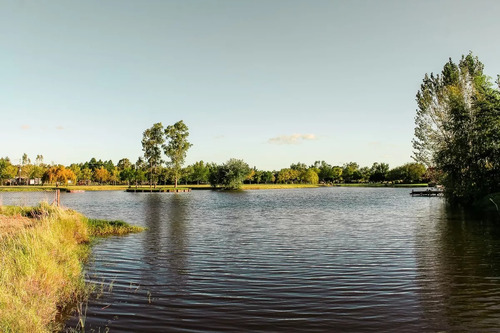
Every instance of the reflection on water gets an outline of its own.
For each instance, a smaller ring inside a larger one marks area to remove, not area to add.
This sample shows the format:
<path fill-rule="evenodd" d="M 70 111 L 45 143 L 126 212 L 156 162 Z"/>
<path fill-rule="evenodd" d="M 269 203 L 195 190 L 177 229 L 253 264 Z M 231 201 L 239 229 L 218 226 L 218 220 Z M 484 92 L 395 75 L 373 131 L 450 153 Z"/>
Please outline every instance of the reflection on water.
<path fill-rule="evenodd" d="M 426 315 L 434 330 L 456 331 L 466 329 L 476 331 L 497 331 L 500 326 L 500 256 L 500 232 L 498 216 L 486 216 L 481 214 L 468 212 L 459 208 L 442 205 L 429 216 L 421 219 L 417 236 L 416 252 L 421 301 Z"/>
<path fill-rule="evenodd" d="M 407 189 L 325 188 L 313 189 L 257 191 L 226 193 L 203 191 L 180 194 L 105 192 L 62 195 L 62 203 L 91 217 L 125 220 L 149 228 L 143 233 L 103 240 L 94 247 L 94 259 L 88 264 L 89 280 L 106 285 L 100 298 L 89 301 L 86 319 L 86 331 L 136 332 L 307 331 L 372 331 L 381 332 L 460 331 L 494 332 L 500 327 L 500 223 L 497 217 L 490 219 L 447 207 L 441 198 L 411 198 Z M 3 194 L 3 202 L 38 199 L 29 195 Z M 67 324 L 76 325 L 78 318 L 72 318 Z"/>
<path fill-rule="evenodd" d="M 143 213 L 148 230 L 143 240 L 143 261 L 149 265 L 150 269 L 144 271 L 144 280 L 149 281 L 157 281 L 161 286 L 169 281 L 169 288 L 182 289 L 185 283 L 186 275 L 187 250 L 188 237 L 186 237 L 186 229 L 187 219 L 186 206 L 189 204 L 190 196 L 173 195 L 170 200 L 163 202 L 162 199 L 163 194 L 152 193 L 146 197 Z"/>

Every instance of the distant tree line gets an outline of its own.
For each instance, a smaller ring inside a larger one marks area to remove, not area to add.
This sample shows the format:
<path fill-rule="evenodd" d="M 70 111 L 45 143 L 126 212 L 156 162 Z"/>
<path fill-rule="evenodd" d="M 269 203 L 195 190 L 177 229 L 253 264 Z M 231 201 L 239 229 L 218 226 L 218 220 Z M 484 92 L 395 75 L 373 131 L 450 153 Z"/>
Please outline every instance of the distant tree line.
<path fill-rule="evenodd" d="M 318 161 L 308 166 L 303 163 L 292 164 L 288 167 L 280 170 L 263 170 L 249 167 L 247 163 L 242 160 L 232 159 L 222 164 L 210 163 L 199 161 L 175 171 L 173 166 L 164 164 L 156 165 L 149 163 L 141 156 L 134 163 L 127 158 L 120 159 L 116 164 L 111 160 L 104 161 L 93 158 L 83 163 L 73 163 L 68 166 L 47 164 L 43 162 L 43 158 L 40 154 L 33 164 L 28 157 L 20 164 L 12 163 L 8 157 L 0 158 L 0 181 L 3 185 L 15 180 L 26 186 L 29 179 L 39 179 L 45 184 L 78 184 L 82 185 L 101 184 L 124 184 L 132 186 L 149 185 L 153 180 L 155 185 L 168 185 L 175 184 L 175 176 L 176 172 L 179 184 L 210 184 L 215 187 L 232 189 L 237 188 L 243 183 L 250 184 L 317 184 L 385 182 L 396 183 L 420 183 L 432 180 L 431 170 L 426 169 L 424 165 L 419 163 L 410 163 L 390 169 L 387 163 L 375 163 L 370 167 L 361 167 L 355 162 L 347 163 L 341 166 L 330 165 L 324 161 Z"/>
<path fill-rule="evenodd" d="M 188 128 L 182 120 L 165 128 L 161 123 L 155 123 L 152 127 L 145 130 L 141 142 L 144 154 L 134 162 L 125 157 L 114 164 L 112 160 L 104 161 L 93 158 L 83 163 L 74 163 L 68 166 L 44 164 L 42 155 L 38 155 L 33 164 L 25 153 L 19 164 L 12 164 L 9 158 L 0 158 L 0 180 L 2 184 L 7 183 L 26 185 L 38 182 L 29 182 L 35 179 L 45 184 L 78 184 L 82 185 L 101 184 L 126 184 L 130 186 L 141 186 L 147 184 L 151 186 L 176 184 L 209 184 L 214 187 L 226 189 L 239 189 L 243 183 L 254 184 L 317 184 L 385 182 L 396 183 L 415 183 L 426 182 L 433 179 L 432 169 L 426 169 L 424 165 L 419 163 L 410 163 L 391 169 L 387 163 L 375 163 L 370 167 L 360 167 L 355 161 L 341 165 L 331 165 L 324 161 L 317 161 L 309 166 L 300 162 L 279 170 L 260 170 L 255 167 L 251 168 L 247 163 L 242 160 L 233 158 L 222 164 L 208 163 L 202 161 L 183 167 L 188 149 L 192 146 L 187 139 L 189 135 Z M 164 155 L 169 159 L 165 163 L 163 159 Z"/>

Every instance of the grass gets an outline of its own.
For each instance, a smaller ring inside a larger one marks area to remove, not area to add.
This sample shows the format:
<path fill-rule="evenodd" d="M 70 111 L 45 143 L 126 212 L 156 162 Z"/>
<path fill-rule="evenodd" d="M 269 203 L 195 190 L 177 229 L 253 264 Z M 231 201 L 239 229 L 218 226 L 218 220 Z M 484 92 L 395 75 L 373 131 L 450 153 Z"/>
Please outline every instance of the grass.
<path fill-rule="evenodd" d="M 9 225 L 8 229 L 0 228 L 0 332 L 6 333 L 15 332 L 53 332 L 62 328 L 58 319 L 65 310 L 75 305 L 87 292 L 83 277 L 83 265 L 90 252 L 90 242 L 93 237 L 114 233 L 123 234 L 129 231 L 140 231 L 139 228 L 129 226 L 123 222 L 111 222 L 90 220 L 75 211 L 59 208 L 43 203 L 36 207 L 0 206 L 0 223 Z"/>
<path fill-rule="evenodd" d="M 114 235 L 123 235 L 131 233 L 136 233 L 144 231 L 144 228 L 130 225 L 122 220 L 111 221 L 96 219 L 88 219 L 87 223 L 89 231 L 92 236 L 99 237 L 104 237 Z"/>

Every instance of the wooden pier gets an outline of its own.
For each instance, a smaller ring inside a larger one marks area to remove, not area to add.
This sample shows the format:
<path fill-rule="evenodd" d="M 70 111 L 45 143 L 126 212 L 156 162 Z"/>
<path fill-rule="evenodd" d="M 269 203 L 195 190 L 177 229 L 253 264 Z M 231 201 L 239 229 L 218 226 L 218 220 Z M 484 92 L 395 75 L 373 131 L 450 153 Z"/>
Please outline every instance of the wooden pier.
<path fill-rule="evenodd" d="M 424 197 L 435 197 L 442 196 L 444 195 L 444 191 L 437 189 L 429 189 L 425 190 L 416 190 L 418 191 L 412 190 L 413 191 L 409 194 L 413 197 L 415 196 Z"/>

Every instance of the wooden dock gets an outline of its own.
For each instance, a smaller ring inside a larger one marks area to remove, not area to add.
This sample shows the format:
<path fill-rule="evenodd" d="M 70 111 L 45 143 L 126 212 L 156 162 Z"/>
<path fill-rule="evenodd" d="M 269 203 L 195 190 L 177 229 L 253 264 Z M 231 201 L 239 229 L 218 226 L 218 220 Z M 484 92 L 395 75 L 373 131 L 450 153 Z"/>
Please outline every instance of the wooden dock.
<path fill-rule="evenodd" d="M 130 188 L 126 189 L 126 192 L 137 193 L 174 193 L 191 192 L 191 189 L 187 188 L 180 189 L 170 188 Z"/>
<path fill-rule="evenodd" d="M 409 194 L 413 197 L 415 196 L 424 197 L 435 197 L 442 196 L 444 195 L 444 191 L 437 189 L 429 189 L 425 190 L 411 190 L 413 191 Z"/>

